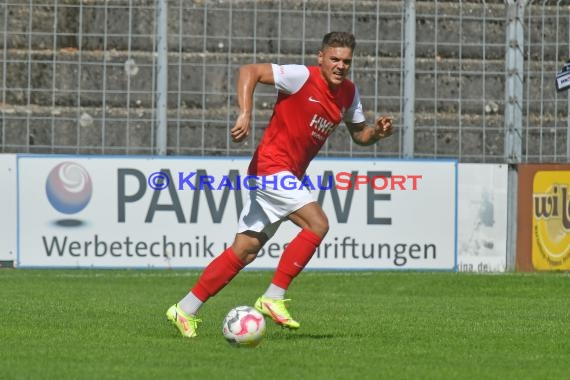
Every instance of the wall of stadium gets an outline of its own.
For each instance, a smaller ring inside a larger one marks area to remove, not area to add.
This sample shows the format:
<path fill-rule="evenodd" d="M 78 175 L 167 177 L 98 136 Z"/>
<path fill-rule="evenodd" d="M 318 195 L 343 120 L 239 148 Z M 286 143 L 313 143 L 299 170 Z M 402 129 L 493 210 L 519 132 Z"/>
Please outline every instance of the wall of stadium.
<path fill-rule="evenodd" d="M 231 243 L 249 184 L 244 174 L 249 161 L 244 158 L 223 159 L 178 157 L 3 155 L 0 164 L 8 179 L 2 183 L 2 241 L 0 260 L 13 260 L 16 267 L 26 268 L 201 268 Z M 460 164 L 451 160 L 362 160 L 354 159 L 318 159 L 311 164 L 305 184 L 311 188 L 328 215 L 331 229 L 308 267 L 312 269 L 330 269 L 503 271 L 505 266 L 506 224 L 506 165 Z M 249 267 L 259 269 L 274 268 L 282 250 L 298 230 L 286 221 Z M 273 183 L 270 177 L 265 186 L 292 186 L 287 182 Z"/>

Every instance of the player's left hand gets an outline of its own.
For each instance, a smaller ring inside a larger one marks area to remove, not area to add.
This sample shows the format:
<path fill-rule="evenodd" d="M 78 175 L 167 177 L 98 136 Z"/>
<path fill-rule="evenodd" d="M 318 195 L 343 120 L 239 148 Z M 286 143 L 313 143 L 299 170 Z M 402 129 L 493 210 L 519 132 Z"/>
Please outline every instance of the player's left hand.
<path fill-rule="evenodd" d="M 376 120 L 375 129 L 375 134 L 378 139 L 382 139 L 387 137 L 391 135 L 393 132 L 393 120 L 391 117 L 381 116 Z"/>

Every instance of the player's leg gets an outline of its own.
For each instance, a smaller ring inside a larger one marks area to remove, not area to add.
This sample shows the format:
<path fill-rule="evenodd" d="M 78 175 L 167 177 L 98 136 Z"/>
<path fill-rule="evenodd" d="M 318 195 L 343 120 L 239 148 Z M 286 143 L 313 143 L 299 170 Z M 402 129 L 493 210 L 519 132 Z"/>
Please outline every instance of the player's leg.
<path fill-rule="evenodd" d="M 197 282 L 187 295 L 176 304 L 170 307 L 167 312 L 167 317 L 180 331 L 183 336 L 188 337 L 196 337 L 197 324 L 201 322 L 196 316 L 201 306 L 210 298 L 215 295 L 223 288 L 248 264 L 255 259 L 256 255 L 267 240 L 267 236 L 263 233 L 250 231 L 236 234 L 233 244 L 218 256 L 204 269 Z"/>
<path fill-rule="evenodd" d="M 324 237 L 327 233 L 329 228 L 328 219 L 320 205 L 316 201 L 306 205 L 289 215 L 289 219 L 302 229 L 299 233 L 287 246 L 282 255 L 274 277 L 272 283 L 282 288 L 287 289 L 292 281 L 304 268 L 310 260 Z"/>
<path fill-rule="evenodd" d="M 237 275 L 241 269 L 254 260 L 258 252 L 268 239 L 263 233 L 251 231 L 248 231 L 236 234 L 233 244 L 207 266 L 204 270 L 191 292 L 201 301 L 205 302 L 211 297 L 215 295 Z M 197 309 L 193 310 L 188 310 L 190 314 L 196 314 Z"/>
<path fill-rule="evenodd" d="M 184 337 L 195 337 L 198 320 L 195 316 L 203 303 L 216 294 L 231 281 L 244 266 L 253 261 L 261 248 L 273 234 L 280 224 L 279 216 L 274 214 L 269 217 L 266 211 L 271 209 L 270 205 L 259 203 L 260 199 L 256 190 L 249 192 L 241 214 L 238 226 L 238 232 L 231 246 L 214 259 L 204 270 L 195 285 L 185 297 L 167 311 L 167 316 L 181 332 Z"/>
<path fill-rule="evenodd" d="M 255 306 L 263 313 L 272 317 L 274 321 L 286 327 L 296 329 L 301 325 L 291 317 L 286 307 L 285 293 L 292 281 L 304 268 L 310 260 L 329 229 L 328 218 L 318 203 L 312 202 L 305 205 L 298 210 L 290 214 L 288 218 L 301 228 L 300 232 L 288 245 L 282 255 L 271 283 L 262 297 L 257 300 Z"/>

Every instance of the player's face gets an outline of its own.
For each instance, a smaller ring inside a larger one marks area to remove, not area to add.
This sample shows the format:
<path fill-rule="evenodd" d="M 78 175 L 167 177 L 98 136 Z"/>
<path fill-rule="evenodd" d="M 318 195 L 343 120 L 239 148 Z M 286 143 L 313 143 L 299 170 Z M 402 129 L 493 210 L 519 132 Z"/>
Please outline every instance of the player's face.
<path fill-rule="evenodd" d="M 349 70 L 351 66 L 353 53 L 351 49 L 347 47 L 328 47 L 318 53 L 318 63 L 321 69 L 321 74 L 332 89 L 341 84 L 348 74 Z"/>

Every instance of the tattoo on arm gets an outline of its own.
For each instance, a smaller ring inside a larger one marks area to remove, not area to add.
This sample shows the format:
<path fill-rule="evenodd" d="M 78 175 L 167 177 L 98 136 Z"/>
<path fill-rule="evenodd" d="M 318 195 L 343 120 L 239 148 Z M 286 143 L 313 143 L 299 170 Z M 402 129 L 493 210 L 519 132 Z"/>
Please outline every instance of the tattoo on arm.
<path fill-rule="evenodd" d="M 366 132 L 369 128 L 365 121 L 360 123 L 346 123 L 347 126 L 352 139 L 356 144 L 361 145 L 368 145 L 375 142 L 377 140 L 372 140 L 370 134 Z"/>

